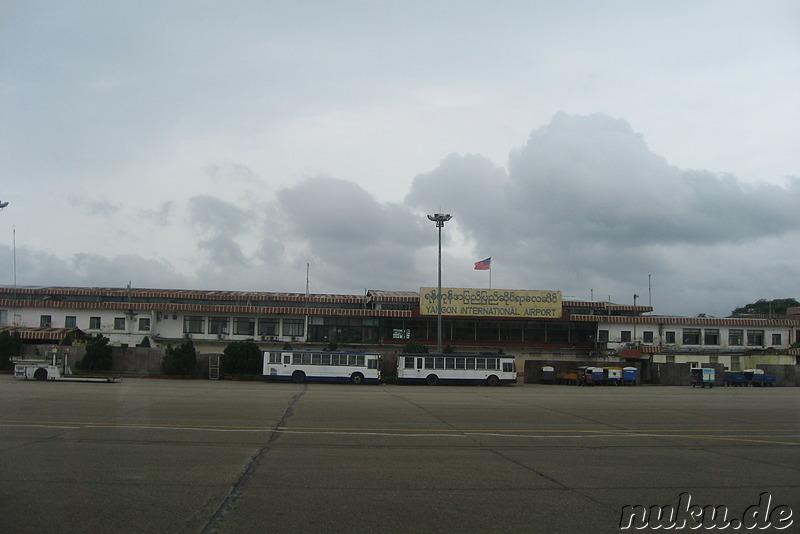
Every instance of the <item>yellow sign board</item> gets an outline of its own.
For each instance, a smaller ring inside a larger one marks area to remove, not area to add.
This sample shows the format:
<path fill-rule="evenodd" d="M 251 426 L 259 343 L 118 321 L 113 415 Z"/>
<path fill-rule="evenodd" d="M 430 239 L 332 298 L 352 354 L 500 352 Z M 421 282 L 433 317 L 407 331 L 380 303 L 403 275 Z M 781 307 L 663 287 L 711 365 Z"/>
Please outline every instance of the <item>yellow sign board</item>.
<path fill-rule="evenodd" d="M 562 295 L 559 291 L 458 288 L 442 288 L 442 315 L 461 316 L 523 318 L 560 318 L 562 314 Z M 438 288 L 420 287 L 420 315 L 438 315 Z"/>

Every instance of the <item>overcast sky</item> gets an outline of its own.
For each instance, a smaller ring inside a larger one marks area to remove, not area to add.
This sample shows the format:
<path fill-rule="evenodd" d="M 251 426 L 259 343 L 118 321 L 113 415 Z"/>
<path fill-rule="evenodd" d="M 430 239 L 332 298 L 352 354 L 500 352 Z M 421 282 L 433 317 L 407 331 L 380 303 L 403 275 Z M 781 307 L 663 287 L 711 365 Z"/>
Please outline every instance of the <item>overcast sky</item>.
<path fill-rule="evenodd" d="M 492 257 L 492 288 L 561 290 L 566 298 L 652 303 L 657 313 L 726 316 L 735 308 L 762 298 L 800 297 L 800 4 L 795 1 L 383 1 L 152 1 L 126 2 L 7 0 L 0 4 L 0 200 L 11 202 L 0 214 L 0 284 L 178 288 L 304 292 L 308 264 L 312 293 L 363 293 L 365 289 L 410 290 L 436 285 L 437 230 L 424 215 L 441 211 L 454 215 L 443 231 L 443 286 L 489 287 L 489 272 L 473 270 L 473 262 Z"/>

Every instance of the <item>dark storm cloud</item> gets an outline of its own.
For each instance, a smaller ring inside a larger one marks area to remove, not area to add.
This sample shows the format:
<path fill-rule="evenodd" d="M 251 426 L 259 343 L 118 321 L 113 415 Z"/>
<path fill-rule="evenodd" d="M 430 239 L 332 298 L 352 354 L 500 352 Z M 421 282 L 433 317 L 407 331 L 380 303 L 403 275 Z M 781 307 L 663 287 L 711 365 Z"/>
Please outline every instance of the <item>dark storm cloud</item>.
<path fill-rule="evenodd" d="M 516 287 L 552 287 L 583 292 L 579 297 L 588 297 L 590 287 L 616 294 L 639 293 L 650 272 L 688 294 L 694 289 L 736 279 L 737 264 L 755 258 L 741 246 L 773 240 L 800 231 L 797 207 L 800 203 L 800 180 L 790 178 L 786 186 L 746 184 L 729 175 L 678 169 L 650 150 L 644 140 L 626 121 L 604 115 L 574 116 L 561 112 L 547 125 L 533 131 L 527 143 L 510 154 L 507 174 L 481 156 L 448 156 L 435 171 L 417 176 L 406 201 L 410 208 L 429 209 L 433 200 L 455 215 L 458 226 L 481 256 L 495 255 L 496 269 L 504 269 L 507 282 Z M 779 254 L 780 249 L 771 246 L 760 250 Z M 724 263 L 727 273 L 719 271 Z"/>
<path fill-rule="evenodd" d="M 354 181 L 324 176 L 309 177 L 274 192 L 259 189 L 259 181 L 243 163 L 207 167 L 207 177 L 219 182 L 242 181 L 261 193 L 239 191 L 240 203 L 209 195 L 193 195 L 185 205 L 164 201 L 152 210 L 138 212 L 170 230 L 185 208 L 187 228 L 174 227 L 176 239 L 188 237 L 204 258 L 194 263 L 192 277 L 186 279 L 167 264 L 130 255 L 109 258 L 87 253 L 62 260 L 48 254 L 21 251 L 20 284 L 123 285 L 130 279 L 136 285 L 282 291 L 303 291 L 307 264 L 311 268 L 311 292 L 358 293 L 366 288 L 410 290 L 435 283 L 436 231 L 424 215 L 442 210 L 455 216 L 443 233 L 445 286 L 479 286 L 485 281 L 472 270 L 472 262 L 492 255 L 496 287 L 562 290 L 567 297 L 630 302 L 633 294 L 645 297 L 650 274 L 656 280 L 654 305 L 659 313 L 727 313 L 735 307 L 762 298 L 791 297 L 785 281 L 796 267 L 797 253 L 786 246 L 800 231 L 796 205 L 800 204 L 800 179 L 790 178 L 785 186 L 745 183 L 728 174 L 679 169 L 651 150 L 645 141 L 626 121 L 599 114 L 579 117 L 559 112 L 550 123 L 533 131 L 525 143 L 510 153 L 507 170 L 480 154 L 447 155 L 434 170 L 417 175 L 403 203 L 381 202 Z"/>
<path fill-rule="evenodd" d="M 399 205 L 379 202 L 357 184 L 341 179 L 320 176 L 307 179 L 292 187 L 281 190 L 277 195 L 278 206 L 286 224 L 287 232 L 307 251 L 307 255 L 318 267 L 314 269 L 328 284 L 346 287 L 385 287 L 390 283 L 393 287 L 412 288 L 419 286 L 415 276 L 414 253 L 430 238 L 423 232 L 421 219 Z"/>
<path fill-rule="evenodd" d="M 198 248 L 207 252 L 208 261 L 212 266 L 222 267 L 230 265 L 244 265 L 249 261 L 235 239 L 245 232 L 251 217 L 247 211 L 232 203 L 210 196 L 197 196 L 189 199 L 189 218 L 191 225 L 199 230 Z"/>
<path fill-rule="evenodd" d="M 567 247 L 601 245 L 619 248 L 661 245 L 738 243 L 753 239 L 783 234 L 800 228 L 797 206 L 800 199 L 800 181 L 791 178 L 786 187 L 766 184 L 756 185 L 742 183 L 732 176 L 702 171 L 681 171 L 650 151 L 645 142 L 625 121 L 598 114 L 582 117 L 561 112 L 547 125 L 533 132 L 526 144 L 510 154 L 508 175 L 480 156 L 450 156 L 433 172 L 418 176 L 406 200 L 413 206 L 425 206 L 427 198 L 447 203 L 449 211 L 460 211 L 459 225 L 478 240 L 502 241 L 509 246 L 544 237 Z"/>

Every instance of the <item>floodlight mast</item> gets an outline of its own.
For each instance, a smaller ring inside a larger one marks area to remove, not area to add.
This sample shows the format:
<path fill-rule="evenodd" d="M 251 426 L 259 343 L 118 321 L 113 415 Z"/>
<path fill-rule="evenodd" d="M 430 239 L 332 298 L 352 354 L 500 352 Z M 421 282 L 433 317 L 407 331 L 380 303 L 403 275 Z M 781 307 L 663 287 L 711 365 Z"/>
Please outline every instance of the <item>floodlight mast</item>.
<path fill-rule="evenodd" d="M 437 310 L 437 354 L 442 354 L 442 294 L 441 271 L 441 233 L 445 223 L 453 218 L 450 214 L 437 213 L 433 215 L 427 215 L 429 220 L 435 222 L 438 229 L 438 290 L 437 297 L 438 301 Z"/>

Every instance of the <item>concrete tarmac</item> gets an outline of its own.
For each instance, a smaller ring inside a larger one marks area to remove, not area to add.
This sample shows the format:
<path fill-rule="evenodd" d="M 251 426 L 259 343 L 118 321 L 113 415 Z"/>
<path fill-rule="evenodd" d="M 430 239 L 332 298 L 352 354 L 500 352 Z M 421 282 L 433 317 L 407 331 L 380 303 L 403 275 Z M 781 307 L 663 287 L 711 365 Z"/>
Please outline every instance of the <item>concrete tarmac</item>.
<path fill-rule="evenodd" d="M 681 494 L 689 494 L 692 506 L 726 506 L 728 520 L 738 520 L 768 492 L 771 499 L 767 516 L 781 505 L 795 512 L 789 532 L 800 523 L 800 388 L 595 387 L 521 385 L 503 387 L 304 384 L 228 381 L 128 379 L 116 384 L 17 381 L 4 374 L 0 378 L 0 533 L 112 532 L 117 533 L 382 532 L 619 532 L 623 506 L 678 506 Z M 784 517 L 775 511 L 773 528 Z"/>

